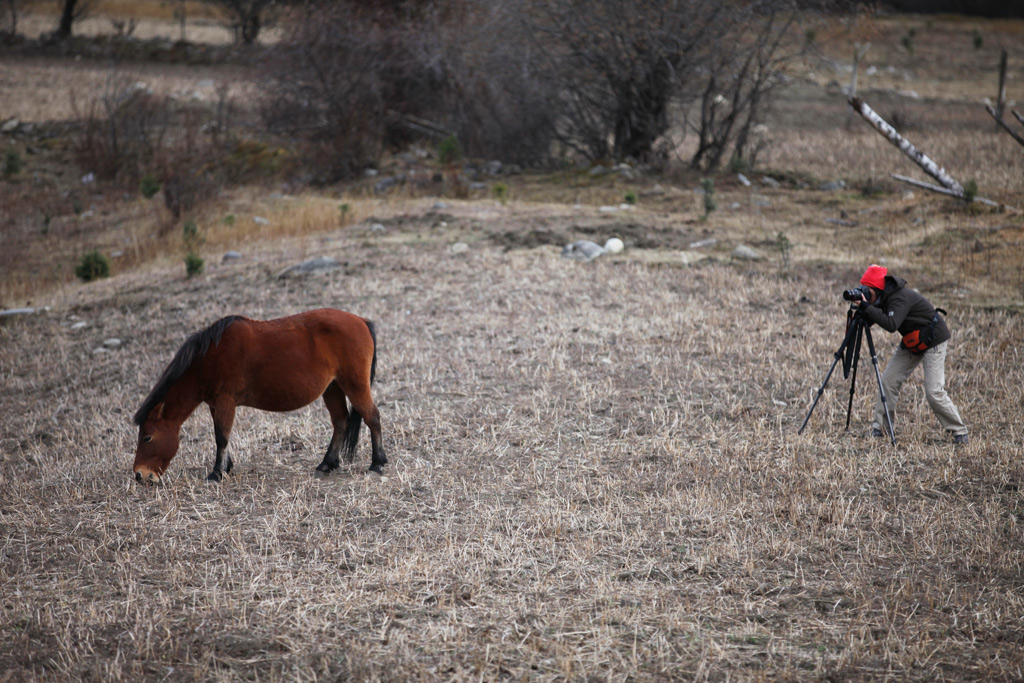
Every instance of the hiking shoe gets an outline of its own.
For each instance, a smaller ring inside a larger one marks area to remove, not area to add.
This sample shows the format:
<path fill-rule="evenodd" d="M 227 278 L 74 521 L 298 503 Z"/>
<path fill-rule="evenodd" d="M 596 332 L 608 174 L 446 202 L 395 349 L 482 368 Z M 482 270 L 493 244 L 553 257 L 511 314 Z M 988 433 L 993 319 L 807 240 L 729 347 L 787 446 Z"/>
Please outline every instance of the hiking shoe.
<path fill-rule="evenodd" d="M 872 428 L 871 432 L 871 436 L 877 438 L 883 438 L 886 436 L 885 435 L 882 430 L 881 430 L 877 428 Z"/>
<path fill-rule="evenodd" d="M 960 446 L 964 446 L 968 444 L 968 434 L 962 434 L 954 436 L 953 441 L 954 445 Z"/>

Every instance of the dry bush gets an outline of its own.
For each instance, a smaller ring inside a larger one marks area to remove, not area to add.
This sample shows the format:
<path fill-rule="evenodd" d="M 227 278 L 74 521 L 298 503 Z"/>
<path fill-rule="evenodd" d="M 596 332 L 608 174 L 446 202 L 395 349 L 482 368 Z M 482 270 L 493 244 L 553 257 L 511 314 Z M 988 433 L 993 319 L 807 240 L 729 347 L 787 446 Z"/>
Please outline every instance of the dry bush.
<path fill-rule="evenodd" d="M 84 170 L 95 173 L 102 180 L 120 180 L 130 185 L 138 182 L 139 178 L 154 164 L 157 154 L 162 152 L 172 117 L 170 103 L 166 97 L 155 94 L 146 84 L 112 71 L 103 93 L 88 103 L 86 112 L 81 112 L 82 130 L 75 147 L 76 161 Z"/>
<path fill-rule="evenodd" d="M 470 155 L 526 163 L 547 158 L 553 133 L 548 93 L 539 85 L 515 39 L 520 29 L 517 15 L 504 6 L 467 0 L 437 8 L 428 5 L 385 9 L 348 2 L 314 7 L 297 18 L 286 42 L 275 52 L 274 79 L 265 107 L 265 118 L 272 131 L 288 133 L 305 141 L 315 176 L 324 182 L 352 176 L 379 162 L 383 152 L 425 136 L 435 142 L 454 133 Z"/>

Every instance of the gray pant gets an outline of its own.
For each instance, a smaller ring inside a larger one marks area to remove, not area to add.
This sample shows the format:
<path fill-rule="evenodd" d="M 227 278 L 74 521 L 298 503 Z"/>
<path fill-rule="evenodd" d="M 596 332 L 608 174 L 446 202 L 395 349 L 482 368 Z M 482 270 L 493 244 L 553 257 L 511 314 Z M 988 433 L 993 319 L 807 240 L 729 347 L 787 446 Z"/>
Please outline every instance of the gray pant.
<path fill-rule="evenodd" d="M 968 433 L 956 407 L 949 397 L 944 387 L 944 368 L 948 342 L 944 342 L 919 355 L 899 347 L 887 365 L 882 375 L 882 387 L 887 400 L 890 416 L 894 418 L 896 404 L 901 388 L 912 372 L 919 364 L 923 364 L 925 392 L 928 404 L 938 419 L 943 429 L 955 436 Z M 883 405 L 880 398 L 875 405 L 872 427 L 887 432 Z"/>

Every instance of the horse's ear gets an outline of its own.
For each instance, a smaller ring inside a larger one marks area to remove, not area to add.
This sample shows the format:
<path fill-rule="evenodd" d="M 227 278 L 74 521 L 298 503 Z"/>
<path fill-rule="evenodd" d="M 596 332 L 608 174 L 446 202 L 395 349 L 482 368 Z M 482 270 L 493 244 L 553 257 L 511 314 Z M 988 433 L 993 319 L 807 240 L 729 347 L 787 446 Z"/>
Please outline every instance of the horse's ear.
<path fill-rule="evenodd" d="M 148 419 L 155 420 L 160 420 L 164 411 L 165 404 L 162 400 L 160 403 L 156 404 L 149 414 Z"/>

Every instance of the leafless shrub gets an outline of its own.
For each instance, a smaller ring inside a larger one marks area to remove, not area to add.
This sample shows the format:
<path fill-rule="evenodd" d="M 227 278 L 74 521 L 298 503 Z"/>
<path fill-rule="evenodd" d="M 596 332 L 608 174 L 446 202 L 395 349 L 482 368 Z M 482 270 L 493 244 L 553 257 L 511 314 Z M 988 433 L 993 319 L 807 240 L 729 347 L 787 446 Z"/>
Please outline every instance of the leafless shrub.
<path fill-rule="evenodd" d="M 108 79 L 105 91 L 90 103 L 83 117 L 83 127 L 75 147 L 76 158 L 82 168 L 97 175 L 101 179 L 135 181 L 144 171 L 144 167 L 151 162 L 167 136 L 170 120 L 170 111 L 167 99 L 156 94 L 145 84 L 113 73 Z"/>
<path fill-rule="evenodd" d="M 144 174 L 153 175 L 162 184 L 164 203 L 175 220 L 193 211 L 215 194 L 226 184 L 250 181 L 259 182 L 282 171 L 286 167 L 287 155 L 280 149 L 268 144 L 248 141 L 232 128 L 234 113 L 233 104 L 224 87 L 218 89 L 216 102 L 209 104 L 156 93 L 143 82 L 115 74 L 110 77 L 105 92 L 90 103 L 75 145 L 76 160 L 83 171 L 95 173 L 98 179 L 111 181 L 135 190 Z"/>
<path fill-rule="evenodd" d="M 505 6 L 467 0 L 437 8 L 429 6 L 369 8 L 360 3 L 340 3 L 308 12 L 295 23 L 273 69 L 274 77 L 264 112 L 270 129 L 299 136 L 307 142 L 317 175 L 327 180 L 350 175 L 376 163 L 383 149 L 425 135 L 435 141 L 454 134 L 471 156 L 491 156 L 519 162 L 533 161 L 549 153 L 553 119 L 546 107 L 548 98 L 538 85 L 514 32 L 520 30 L 519 16 Z"/>

